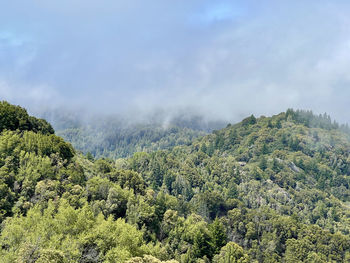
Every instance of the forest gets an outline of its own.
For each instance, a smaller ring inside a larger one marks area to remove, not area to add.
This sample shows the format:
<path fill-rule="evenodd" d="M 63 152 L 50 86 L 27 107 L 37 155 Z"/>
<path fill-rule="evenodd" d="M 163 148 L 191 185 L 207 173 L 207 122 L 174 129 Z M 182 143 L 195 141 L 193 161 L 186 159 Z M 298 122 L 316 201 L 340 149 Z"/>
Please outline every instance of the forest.
<path fill-rule="evenodd" d="M 190 145 L 195 138 L 206 135 L 214 130 L 225 127 L 226 122 L 218 120 L 207 120 L 203 115 L 193 112 L 185 114 L 181 111 L 168 115 L 162 112 L 154 112 L 148 113 L 140 118 L 135 119 L 134 115 L 128 115 L 124 116 L 115 114 L 107 115 L 94 114 L 83 112 L 79 115 L 76 111 L 70 110 L 63 111 L 57 110 L 49 110 L 40 114 L 44 118 L 50 120 L 57 134 L 72 144 L 74 148 L 86 154 L 90 153 L 96 158 L 108 158 L 113 159 L 130 157 L 136 152 L 150 152 L 168 149 L 180 145 Z"/>
<path fill-rule="evenodd" d="M 327 114 L 316 115 L 309 111 L 291 109 L 271 117 L 251 115 L 240 122 L 208 133 L 179 125 L 164 131 L 158 128 L 147 127 L 151 131 L 149 136 L 134 136 L 114 137 L 110 144 L 116 144 L 106 151 L 82 153 L 58 135 L 47 121 L 30 116 L 25 109 L 2 101 L 0 105 L 0 262 L 68 263 L 117 262 L 141 263 L 162 262 L 182 263 L 207 262 L 228 263 L 269 262 L 307 262 L 311 263 L 350 262 L 350 134 L 348 126 L 335 123 Z M 80 135 L 79 129 L 68 133 L 67 138 L 73 142 L 82 142 L 87 134 Z M 152 141 L 154 135 L 158 136 L 154 148 L 147 146 L 144 141 Z M 146 128 L 142 127 L 134 132 L 139 134 Z M 120 147 L 125 150 L 117 152 Z"/>

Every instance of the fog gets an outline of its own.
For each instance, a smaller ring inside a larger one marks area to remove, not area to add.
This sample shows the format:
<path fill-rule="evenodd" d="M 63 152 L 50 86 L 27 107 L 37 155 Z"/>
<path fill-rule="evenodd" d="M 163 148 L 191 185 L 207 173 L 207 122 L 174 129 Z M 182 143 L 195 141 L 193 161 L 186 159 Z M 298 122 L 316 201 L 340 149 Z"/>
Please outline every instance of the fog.
<path fill-rule="evenodd" d="M 86 1 L 81 0 L 43 1 L 0 0 L 0 98 L 27 107 L 30 112 L 38 113 L 61 109 L 79 114 L 112 114 L 127 115 L 129 120 L 154 116 L 154 112 L 171 115 L 191 113 L 204 115 L 209 119 L 218 119 L 233 122 L 253 113 L 258 116 L 276 114 L 289 108 L 310 109 L 318 113 L 326 112 L 341 122 L 349 122 L 350 74 L 350 1 L 328 1 L 322 0 L 298 1 L 252 1 L 248 0 L 234 1 L 185 0 L 173 1 L 156 0 L 146 1 L 124 1 L 114 0 Z"/>

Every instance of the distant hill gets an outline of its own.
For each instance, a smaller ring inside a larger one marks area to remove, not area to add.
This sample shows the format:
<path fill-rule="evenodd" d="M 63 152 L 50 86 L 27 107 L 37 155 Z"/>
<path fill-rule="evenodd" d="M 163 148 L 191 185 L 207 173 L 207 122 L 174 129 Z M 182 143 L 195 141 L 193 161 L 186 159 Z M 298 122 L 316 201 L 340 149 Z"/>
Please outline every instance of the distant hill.
<path fill-rule="evenodd" d="M 57 134 L 72 143 L 75 148 L 86 154 L 91 153 L 95 158 L 104 157 L 114 159 L 132 156 L 136 152 L 151 152 L 157 150 L 169 149 L 175 146 L 190 144 L 195 138 L 207 134 L 213 130 L 224 127 L 225 123 L 221 121 L 207 121 L 201 116 L 194 115 L 186 116 L 179 114 L 169 117 L 165 115 L 150 115 L 140 120 L 133 120 L 128 117 L 116 116 L 90 116 L 85 119 L 75 115 L 63 112 L 55 112 L 51 111 L 44 114 L 54 125 Z"/>

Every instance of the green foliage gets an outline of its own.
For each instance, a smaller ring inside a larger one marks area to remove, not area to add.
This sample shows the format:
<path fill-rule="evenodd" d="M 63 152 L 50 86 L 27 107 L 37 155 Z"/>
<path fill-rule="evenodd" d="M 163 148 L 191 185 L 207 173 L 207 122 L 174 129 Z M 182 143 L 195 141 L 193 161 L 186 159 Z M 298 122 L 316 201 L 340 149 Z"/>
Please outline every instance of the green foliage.
<path fill-rule="evenodd" d="M 4 130 L 10 130 L 14 131 L 16 130 L 25 131 L 30 131 L 39 132 L 45 134 L 53 134 L 54 132 L 53 128 L 49 123 L 42 119 L 38 119 L 28 115 L 27 111 L 19 106 L 12 105 L 5 101 L 0 101 L 0 132 Z"/>
<path fill-rule="evenodd" d="M 214 250 L 214 254 L 218 254 L 223 246 L 226 245 L 227 239 L 226 229 L 225 228 L 222 222 L 217 218 L 216 218 L 210 226 L 209 224 L 209 229 L 212 242 L 212 245 Z"/>
<path fill-rule="evenodd" d="M 251 116 L 243 120 L 242 123 L 243 126 L 250 125 L 252 125 L 256 123 L 256 119 L 254 115 L 251 115 Z"/>
<path fill-rule="evenodd" d="M 1 122 L 6 124 L 0 135 L 0 220 L 2 224 L 0 235 L 0 258 L 4 262 L 238 262 L 347 262 L 350 258 L 350 210 L 350 139 L 345 127 L 332 122 L 327 115 L 315 116 L 310 112 L 290 110 L 270 118 L 250 116 L 242 122 L 197 139 L 188 144 L 154 152 L 138 152 L 128 159 L 95 159 L 90 155 L 76 154 L 71 145 L 53 134 L 28 127 L 25 110 L 2 103 L 3 112 L 10 112 Z"/>
<path fill-rule="evenodd" d="M 247 254 L 245 254 L 243 248 L 233 242 L 229 242 L 227 245 L 222 248 L 219 254 L 214 257 L 213 262 L 218 263 L 246 263 L 250 262 Z"/>
<path fill-rule="evenodd" d="M 178 263 L 178 261 L 174 260 L 162 261 L 150 255 L 145 255 L 143 258 L 139 257 L 135 257 L 128 260 L 127 263 L 164 263 Z"/>
<path fill-rule="evenodd" d="M 147 253 L 152 253 L 152 246 L 147 246 L 143 240 L 141 232 L 121 219 L 115 221 L 110 217 L 106 219 L 100 215 L 94 216 L 91 209 L 86 205 L 79 209 L 75 209 L 67 204 L 64 200 L 59 203 L 55 204 L 49 201 L 48 208 L 43 211 L 37 206 L 29 210 L 26 217 L 20 216 L 7 219 L 4 223 L 4 227 L 1 234 L 0 243 L 3 248 L 0 253 L 1 258 L 10 261 L 28 262 L 35 259 L 39 262 L 76 262 L 93 256 L 94 260 L 108 262 L 122 262 L 134 256 L 141 256 Z"/>
<path fill-rule="evenodd" d="M 74 179 L 81 178 L 82 170 L 77 171 L 74 165 L 70 165 L 75 152 L 72 147 L 60 138 L 52 134 L 47 135 L 30 131 L 2 131 L 0 138 L 0 183 L 2 199 L 0 206 L 0 222 L 7 216 L 11 216 L 15 212 L 24 212 L 34 204 L 38 202 L 45 201 L 56 198 L 63 180 L 67 180 L 74 183 L 83 183 L 84 179 L 73 182 Z M 75 178 L 68 176 L 75 173 Z"/>
<path fill-rule="evenodd" d="M 207 134 L 207 130 L 203 128 L 190 127 L 189 125 L 183 126 L 180 124 L 175 124 L 165 127 L 161 124 L 138 124 L 132 125 L 122 122 L 116 122 L 106 121 L 106 123 L 96 123 L 88 126 L 82 125 L 78 127 L 62 127 L 58 126 L 56 129 L 58 134 L 73 144 L 75 148 L 87 154 L 88 153 L 97 158 L 102 157 L 106 157 L 114 159 L 131 156 L 136 152 L 150 152 L 158 150 L 169 149 L 179 145 L 187 145 L 200 136 Z"/>

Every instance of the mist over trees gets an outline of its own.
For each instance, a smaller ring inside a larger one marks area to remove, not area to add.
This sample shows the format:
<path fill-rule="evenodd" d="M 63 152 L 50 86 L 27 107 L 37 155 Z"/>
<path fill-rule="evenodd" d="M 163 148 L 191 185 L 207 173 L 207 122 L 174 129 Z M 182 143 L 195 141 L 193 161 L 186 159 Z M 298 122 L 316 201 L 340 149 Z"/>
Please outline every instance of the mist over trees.
<path fill-rule="evenodd" d="M 136 152 L 151 152 L 157 150 L 169 149 L 175 146 L 191 144 L 194 139 L 207 134 L 214 130 L 225 127 L 226 122 L 219 120 L 208 120 L 202 115 L 192 112 L 186 114 L 180 111 L 172 113 L 159 111 L 145 114 L 137 117 L 133 114 L 119 115 L 112 115 L 100 114 L 94 115 L 86 113 L 82 113 L 83 116 L 76 115 L 78 112 L 49 110 L 40 114 L 44 117 L 50 119 L 54 126 L 57 134 L 73 144 L 75 148 L 81 151 L 85 154 L 89 153 L 96 157 L 107 157 L 113 159 L 132 156 Z"/>

